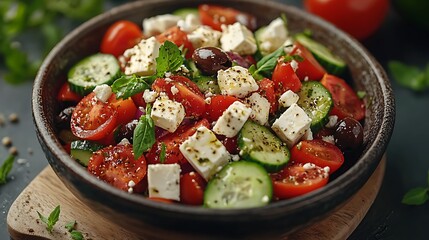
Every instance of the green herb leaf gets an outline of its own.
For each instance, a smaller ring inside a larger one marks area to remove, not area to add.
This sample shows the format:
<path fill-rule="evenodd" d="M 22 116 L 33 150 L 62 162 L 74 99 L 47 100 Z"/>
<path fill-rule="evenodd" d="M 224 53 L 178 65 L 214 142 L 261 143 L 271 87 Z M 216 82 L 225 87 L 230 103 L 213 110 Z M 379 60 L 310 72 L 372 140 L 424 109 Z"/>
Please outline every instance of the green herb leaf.
<path fill-rule="evenodd" d="M 133 150 L 135 159 L 138 159 L 141 155 L 142 157 L 143 153 L 150 149 L 156 141 L 155 136 L 155 128 L 154 123 L 150 115 L 151 107 L 149 103 L 146 107 L 146 114 L 140 117 L 139 121 L 133 133 Z"/>
<path fill-rule="evenodd" d="M 361 99 L 363 99 L 366 95 L 367 93 L 364 91 L 357 91 L 357 96 Z"/>
<path fill-rule="evenodd" d="M 184 59 L 179 48 L 173 43 L 169 41 L 165 41 L 163 45 L 160 47 L 159 51 L 159 55 L 156 59 L 157 69 L 157 77 L 164 77 L 165 73 L 168 72 L 173 72 L 177 70 L 183 63 Z"/>
<path fill-rule="evenodd" d="M 0 168 L 0 185 L 3 184 L 5 184 L 7 181 L 7 177 L 13 166 L 13 165 L 15 158 L 13 155 L 9 155 L 3 163 Z"/>
<path fill-rule="evenodd" d="M 47 225 L 46 229 L 51 233 L 52 233 L 52 230 L 57 221 L 58 221 L 60 213 L 60 205 L 58 205 L 50 214 L 48 218 L 47 218 L 37 211 L 38 214 L 40 219 Z"/>
<path fill-rule="evenodd" d="M 389 69 L 393 77 L 397 83 L 405 87 L 415 91 L 422 91 L 426 90 L 429 86 L 429 65 L 424 72 L 417 67 L 413 66 L 407 65 L 398 61 L 390 61 L 388 64 Z"/>
<path fill-rule="evenodd" d="M 70 221 L 72 222 L 68 222 L 65 226 L 66 229 L 70 232 L 75 229 L 77 223 L 75 222 L 77 221 Z"/>
<path fill-rule="evenodd" d="M 73 240 L 82 240 L 84 239 L 83 235 L 80 231 L 74 230 L 71 231 L 71 236 Z"/>
<path fill-rule="evenodd" d="M 257 69 L 252 75 L 256 75 L 260 73 L 265 76 L 267 77 L 271 77 L 271 73 L 274 69 L 277 63 L 277 59 L 281 56 L 285 56 L 284 47 L 282 46 L 273 52 L 268 55 L 264 56 L 261 60 L 258 61 L 256 65 Z"/>
<path fill-rule="evenodd" d="M 165 162 L 166 154 L 166 145 L 163 141 L 161 144 L 161 148 L 160 157 L 159 156 L 160 163 L 164 163 Z"/>
<path fill-rule="evenodd" d="M 141 77 L 134 75 L 129 76 L 125 75 L 123 75 L 114 82 L 111 87 L 116 96 L 116 98 L 120 98 L 125 99 L 143 91 L 147 89 L 150 89 L 150 84 L 155 80 L 155 76 Z"/>
<path fill-rule="evenodd" d="M 421 205 L 425 203 L 429 198 L 428 191 L 429 193 L 429 189 L 427 188 L 417 187 L 419 188 L 414 188 L 407 192 L 404 196 L 402 200 L 403 205 L 404 204 L 411 205 Z"/>

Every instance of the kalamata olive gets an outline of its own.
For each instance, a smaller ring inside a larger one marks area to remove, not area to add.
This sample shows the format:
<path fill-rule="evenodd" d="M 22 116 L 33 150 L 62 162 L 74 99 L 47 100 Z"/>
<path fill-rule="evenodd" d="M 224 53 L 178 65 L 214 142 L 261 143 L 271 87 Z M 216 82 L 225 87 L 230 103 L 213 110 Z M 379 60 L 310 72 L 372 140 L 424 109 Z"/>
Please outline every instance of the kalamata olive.
<path fill-rule="evenodd" d="M 337 123 L 334 134 L 335 143 L 338 147 L 344 151 L 349 150 L 353 150 L 358 148 L 362 145 L 363 141 L 363 128 L 361 124 L 356 120 L 350 117 L 346 117 Z"/>
<path fill-rule="evenodd" d="M 55 121 L 58 127 L 62 128 L 70 129 L 70 122 L 72 114 L 75 108 L 74 106 L 70 106 L 72 107 L 67 107 L 64 109 L 56 116 Z"/>
<path fill-rule="evenodd" d="M 129 140 L 131 144 L 133 141 L 133 133 L 138 123 L 138 120 L 132 120 L 132 121 L 124 125 L 121 125 L 115 130 L 114 135 L 115 142 L 119 143 L 121 140 L 125 138 Z"/>
<path fill-rule="evenodd" d="M 232 66 L 232 63 L 227 54 L 220 49 L 215 47 L 203 47 L 195 50 L 192 57 L 197 67 L 204 73 L 210 75 L 216 74 L 218 70 L 224 70 Z"/>

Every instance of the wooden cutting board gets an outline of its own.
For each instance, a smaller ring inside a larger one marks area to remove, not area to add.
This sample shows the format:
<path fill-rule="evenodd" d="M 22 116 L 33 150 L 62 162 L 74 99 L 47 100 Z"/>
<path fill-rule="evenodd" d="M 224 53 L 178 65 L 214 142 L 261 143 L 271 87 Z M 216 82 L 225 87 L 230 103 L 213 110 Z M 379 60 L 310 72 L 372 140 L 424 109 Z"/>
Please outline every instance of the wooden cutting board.
<path fill-rule="evenodd" d="M 27 186 L 10 207 L 7 218 L 8 228 L 10 235 L 14 240 L 27 239 L 50 239 L 67 240 L 71 239 L 70 233 L 64 228 L 68 222 L 76 220 L 77 224 L 76 227 L 78 231 L 82 232 L 85 239 L 139 239 L 137 235 L 122 228 L 117 226 L 113 223 L 99 216 L 75 197 L 62 183 L 50 167 L 48 166 Z M 286 238 L 289 240 L 296 240 L 341 239 L 345 239 L 351 234 L 361 221 L 374 201 L 381 185 L 385 169 L 386 161 L 384 157 L 374 173 L 363 187 L 341 208 L 323 220 L 313 225 L 291 235 Z M 50 234 L 46 229 L 46 226 L 38 217 L 37 211 L 46 216 L 58 205 L 61 205 L 61 212 L 59 220 Z"/>

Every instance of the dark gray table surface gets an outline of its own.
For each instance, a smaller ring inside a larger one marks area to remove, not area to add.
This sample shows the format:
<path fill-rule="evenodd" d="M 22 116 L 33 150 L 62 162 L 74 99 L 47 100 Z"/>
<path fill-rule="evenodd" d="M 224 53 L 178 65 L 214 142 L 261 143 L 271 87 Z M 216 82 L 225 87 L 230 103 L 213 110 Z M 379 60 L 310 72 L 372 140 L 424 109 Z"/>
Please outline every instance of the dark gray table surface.
<path fill-rule="evenodd" d="M 417 94 L 401 87 L 392 81 L 395 94 L 397 110 L 395 129 L 387 151 L 387 167 L 383 184 L 374 204 L 364 219 L 349 239 L 428 239 L 429 203 L 421 206 L 414 207 L 401 204 L 402 195 L 411 188 L 426 185 L 429 166 L 428 150 L 426 148 L 428 130 L 427 125 L 429 114 L 429 91 Z M 5 83 L 0 76 L 0 114 L 7 116 L 12 113 L 17 113 L 19 117 L 19 123 L 13 124 L 7 121 L 4 127 L 0 127 L 0 137 L 9 136 L 19 151 L 18 158 L 25 159 L 23 164 L 15 164 L 10 174 L 7 184 L 0 186 L 0 239 L 8 239 L 6 217 L 10 206 L 18 195 L 47 164 L 46 160 L 36 137 L 31 114 L 31 97 L 32 81 L 18 86 L 12 86 Z M 392 9 L 380 30 L 363 44 L 387 70 L 387 61 L 392 60 L 397 60 L 423 67 L 429 62 L 429 44 L 424 32 L 409 26 L 398 17 Z M 0 163 L 7 155 L 7 149 L 0 145 Z M 283 0 L 283 2 L 302 7 L 300 0 L 293 1 Z M 119 1 L 108 1 L 114 5 Z M 4 65 L 0 65 L 0 69 L 4 69 Z"/>

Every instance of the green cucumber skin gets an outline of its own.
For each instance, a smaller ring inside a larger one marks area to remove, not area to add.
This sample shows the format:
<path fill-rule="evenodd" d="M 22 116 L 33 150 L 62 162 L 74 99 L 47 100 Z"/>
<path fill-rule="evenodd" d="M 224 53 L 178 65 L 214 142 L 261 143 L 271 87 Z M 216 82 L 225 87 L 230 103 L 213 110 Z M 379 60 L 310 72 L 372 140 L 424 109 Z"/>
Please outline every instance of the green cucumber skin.
<path fill-rule="evenodd" d="M 295 39 L 300 43 L 306 47 L 313 55 L 317 61 L 321 64 L 328 73 L 335 75 L 340 75 L 344 73 L 347 68 L 346 63 L 340 58 L 332 53 L 327 47 L 313 39 L 303 33 L 295 34 Z"/>
<path fill-rule="evenodd" d="M 88 164 L 89 160 L 93 153 L 94 152 L 104 148 L 104 146 L 100 144 L 86 140 L 77 140 L 72 142 L 71 143 L 71 148 L 70 153 L 71 157 L 75 159 L 82 165 L 86 167 L 88 166 Z"/>
<path fill-rule="evenodd" d="M 274 134 L 267 128 L 251 121 L 247 121 L 240 131 L 237 139 L 241 157 L 246 160 L 255 162 L 261 165 L 269 172 L 276 172 L 282 169 L 290 160 L 290 152 L 286 145 Z"/>
<path fill-rule="evenodd" d="M 211 92 L 213 94 L 220 94 L 221 92 L 218 84 L 217 83 L 217 79 L 213 77 L 209 76 L 200 76 L 193 79 L 193 80 L 197 85 L 200 91 L 203 93 Z"/>
<path fill-rule="evenodd" d="M 244 208 L 258 207 L 267 205 L 272 200 L 273 188 L 271 178 L 263 167 L 256 163 L 244 161 L 238 161 L 236 162 L 232 162 L 223 167 L 221 171 L 216 174 L 208 183 L 204 193 L 204 207 L 211 208 L 225 209 Z M 240 193 L 243 192 L 247 193 L 248 198 L 244 199 L 238 199 L 238 201 L 227 201 L 224 197 L 232 196 L 224 191 L 233 190 L 229 193 L 236 194 L 238 192 L 233 191 L 238 189 L 242 190 Z M 241 183 L 249 183 L 250 180 L 250 188 L 248 184 L 244 188 L 244 189 L 236 184 Z"/>
<path fill-rule="evenodd" d="M 98 53 L 89 56 L 83 59 L 77 63 L 69 70 L 68 75 L 68 80 L 71 90 L 83 96 L 88 94 L 98 85 L 104 84 L 111 85 L 121 74 L 121 70 L 119 64 L 117 60 L 113 55 L 107 54 Z"/>
<path fill-rule="evenodd" d="M 315 133 L 317 132 L 325 126 L 329 120 L 329 114 L 333 106 L 333 102 L 332 97 L 330 93 L 320 82 L 314 81 L 303 82 L 301 89 L 297 94 L 299 95 L 299 99 L 297 103 L 306 113 L 312 120 L 311 127 L 312 132 Z"/>

